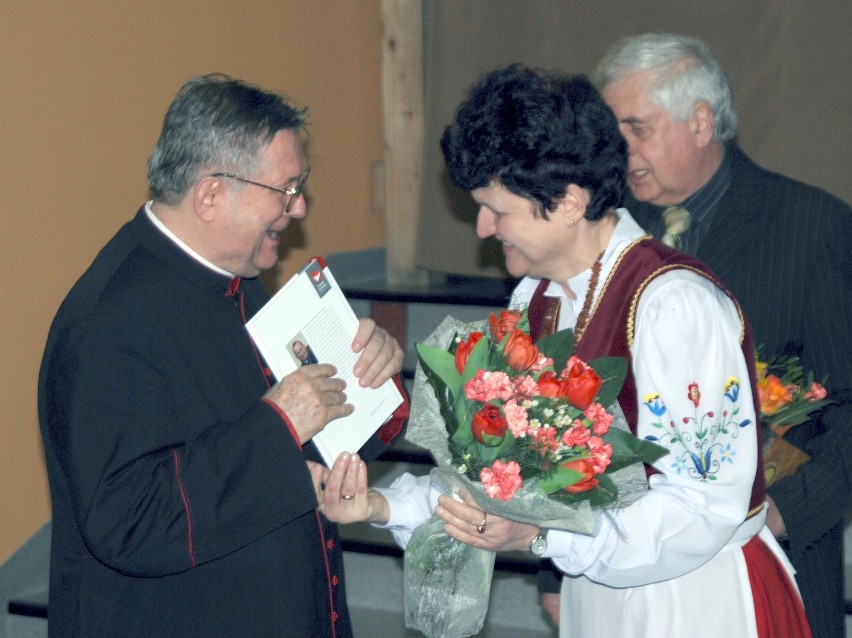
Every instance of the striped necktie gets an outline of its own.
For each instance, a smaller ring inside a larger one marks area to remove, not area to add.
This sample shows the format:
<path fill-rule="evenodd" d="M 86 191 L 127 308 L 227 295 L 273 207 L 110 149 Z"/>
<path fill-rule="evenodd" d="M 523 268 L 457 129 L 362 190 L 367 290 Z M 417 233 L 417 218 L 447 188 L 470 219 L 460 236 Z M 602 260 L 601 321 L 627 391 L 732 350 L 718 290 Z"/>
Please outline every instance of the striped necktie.
<path fill-rule="evenodd" d="M 665 222 L 665 233 L 662 238 L 662 242 L 679 250 L 681 244 L 680 237 L 689 227 L 691 215 L 685 208 L 677 206 L 667 207 L 663 213 L 663 217 Z"/>

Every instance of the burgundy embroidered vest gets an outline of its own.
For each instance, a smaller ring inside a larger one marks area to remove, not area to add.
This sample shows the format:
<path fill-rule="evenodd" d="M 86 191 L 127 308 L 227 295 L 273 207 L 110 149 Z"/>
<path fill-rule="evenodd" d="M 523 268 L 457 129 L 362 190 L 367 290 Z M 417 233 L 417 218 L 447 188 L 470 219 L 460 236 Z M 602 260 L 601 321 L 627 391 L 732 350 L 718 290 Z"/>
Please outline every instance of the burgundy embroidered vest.
<path fill-rule="evenodd" d="M 604 285 L 598 301 L 592 312 L 585 330 L 575 342 L 575 354 L 585 360 L 606 356 L 624 357 L 628 365 L 628 373 L 618 400 L 631 431 L 636 434 L 639 404 L 633 371 L 631 351 L 636 305 L 645 286 L 656 277 L 675 268 L 688 269 L 709 279 L 733 300 L 740 314 L 742 326 L 741 345 L 749 373 L 754 405 L 759 406 L 755 365 L 755 353 L 750 327 L 735 298 L 710 269 L 689 255 L 677 251 L 656 240 L 644 238 L 635 242 L 623 252 Z M 542 280 L 531 299 L 528 312 L 532 336 L 535 341 L 552 330 L 553 310 L 548 298 L 544 296 L 550 280 Z M 758 460 L 749 509 L 750 513 L 764 502 L 766 493 L 762 454 L 762 437 L 758 414 L 754 430 L 757 440 Z M 624 265 L 629 254 L 629 266 Z"/>

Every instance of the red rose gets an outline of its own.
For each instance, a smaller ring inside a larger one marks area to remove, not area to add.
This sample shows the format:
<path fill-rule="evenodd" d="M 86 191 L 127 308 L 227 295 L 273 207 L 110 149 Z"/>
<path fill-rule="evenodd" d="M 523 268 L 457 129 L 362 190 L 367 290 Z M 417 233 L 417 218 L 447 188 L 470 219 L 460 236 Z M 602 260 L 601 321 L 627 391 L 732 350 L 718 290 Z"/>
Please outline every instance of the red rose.
<path fill-rule="evenodd" d="M 593 459 L 588 458 L 571 461 L 561 464 L 561 467 L 579 472 L 584 475 L 581 479 L 575 483 L 564 488 L 568 493 L 581 493 L 592 489 L 598 485 L 599 481 L 595 477 L 595 473 Z"/>
<path fill-rule="evenodd" d="M 468 336 L 467 340 L 463 340 L 459 343 L 455 352 L 455 364 L 459 373 L 462 374 L 466 365 L 470 355 L 476 344 L 480 341 L 483 336 L 483 332 L 471 332 Z"/>
<path fill-rule="evenodd" d="M 521 312 L 514 310 L 502 310 L 498 318 L 494 313 L 490 313 L 489 319 L 491 332 L 496 342 L 500 343 L 505 336 L 507 334 L 514 330 L 517 323 L 520 318 Z"/>
<path fill-rule="evenodd" d="M 528 369 L 537 361 L 539 354 L 538 348 L 533 343 L 529 335 L 519 330 L 513 330 L 510 335 L 504 347 L 503 352 L 507 364 L 514 370 L 521 371 Z"/>
<path fill-rule="evenodd" d="M 573 355 L 567 363 L 566 367 L 561 376 L 567 383 L 567 388 L 564 395 L 573 406 L 581 410 L 585 410 L 592 404 L 600 389 L 602 381 L 598 374 L 587 364 Z"/>
<path fill-rule="evenodd" d="M 500 409 L 492 405 L 486 405 L 473 415 L 471 423 L 471 430 L 474 437 L 478 442 L 486 446 L 493 447 L 501 444 L 504 438 L 508 428 L 507 422 Z"/>

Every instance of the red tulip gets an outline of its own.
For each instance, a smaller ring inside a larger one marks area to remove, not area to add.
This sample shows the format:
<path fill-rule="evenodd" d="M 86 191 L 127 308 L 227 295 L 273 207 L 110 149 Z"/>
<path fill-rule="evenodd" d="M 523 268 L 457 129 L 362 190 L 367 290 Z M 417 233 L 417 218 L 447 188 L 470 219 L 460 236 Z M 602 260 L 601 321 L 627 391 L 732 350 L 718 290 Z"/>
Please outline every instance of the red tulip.
<path fill-rule="evenodd" d="M 539 350 L 533 343 L 529 335 L 519 330 L 515 330 L 511 332 L 502 352 L 507 363 L 514 370 L 521 371 L 529 369 L 537 360 L 539 356 Z"/>
<path fill-rule="evenodd" d="M 587 364 L 573 355 L 567 363 L 566 367 L 561 376 L 567 383 L 567 389 L 564 395 L 573 406 L 581 410 L 587 409 L 594 401 L 601 386 L 602 381 L 598 374 Z"/>
<path fill-rule="evenodd" d="M 593 459 L 588 458 L 571 461 L 561 464 L 561 467 L 579 472 L 584 476 L 577 482 L 564 488 L 568 493 L 581 493 L 592 489 L 598 485 L 599 481 L 595 477 Z"/>
<path fill-rule="evenodd" d="M 521 316 L 521 312 L 516 310 L 503 310 L 498 317 L 491 312 L 489 319 L 491 332 L 496 342 L 500 343 L 505 336 L 507 334 L 514 330 L 517 323 Z"/>
<path fill-rule="evenodd" d="M 490 404 L 485 406 L 473 415 L 471 423 L 471 430 L 475 440 L 484 445 L 491 447 L 499 445 L 502 443 L 508 428 L 507 422 L 500 409 Z"/>
<path fill-rule="evenodd" d="M 550 371 L 544 371 L 539 377 L 537 381 L 540 395 L 549 398 L 557 398 L 563 396 L 566 388 L 564 382 L 560 380 L 554 372 Z"/>
<path fill-rule="evenodd" d="M 455 364 L 459 373 L 462 374 L 466 365 L 470 355 L 476 344 L 480 341 L 483 336 L 483 332 L 471 332 L 468 336 L 467 340 L 463 340 L 459 343 L 455 352 Z"/>

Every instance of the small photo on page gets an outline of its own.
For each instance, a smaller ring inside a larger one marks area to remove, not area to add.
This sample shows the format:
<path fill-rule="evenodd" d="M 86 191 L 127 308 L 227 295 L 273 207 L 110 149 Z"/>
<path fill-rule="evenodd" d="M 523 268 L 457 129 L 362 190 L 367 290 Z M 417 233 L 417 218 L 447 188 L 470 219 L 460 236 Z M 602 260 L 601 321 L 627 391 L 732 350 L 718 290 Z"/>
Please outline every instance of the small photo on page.
<path fill-rule="evenodd" d="M 290 342 L 288 349 L 292 356 L 297 367 L 318 363 L 318 360 L 303 333 L 299 332 Z"/>

